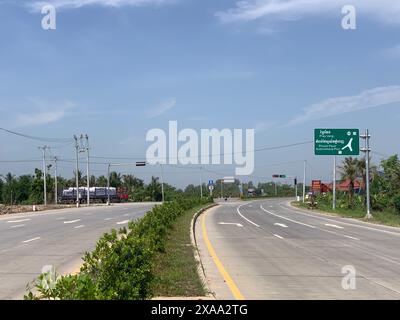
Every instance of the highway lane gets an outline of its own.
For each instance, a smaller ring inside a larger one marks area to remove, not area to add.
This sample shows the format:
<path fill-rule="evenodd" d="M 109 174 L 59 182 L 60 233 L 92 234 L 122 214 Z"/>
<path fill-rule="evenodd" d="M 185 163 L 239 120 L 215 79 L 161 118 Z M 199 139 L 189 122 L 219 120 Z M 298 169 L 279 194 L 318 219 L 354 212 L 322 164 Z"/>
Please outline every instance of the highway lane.
<path fill-rule="evenodd" d="M 243 298 L 250 299 L 400 299 L 400 229 L 360 222 L 356 220 L 305 212 L 289 207 L 287 198 L 247 202 L 227 203 L 211 210 L 201 218 L 203 223 L 197 223 L 196 232 L 200 253 L 210 289 L 221 299 Z M 341 269 L 346 266 L 352 266 L 356 272 L 356 289 L 345 290 L 342 285 L 344 274 Z M 220 263 L 215 264 L 215 257 L 212 256 L 204 238 L 208 239 Z M 221 265 L 232 281 L 223 277 L 221 271 Z"/>
<path fill-rule="evenodd" d="M 99 237 L 113 228 L 119 228 L 127 225 L 129 220 L 134 220 L 141 217 L 154 206 L 154 203 L 136 203 L 134 204 L 115 204 L 111 206 L 97 206 L 46 211 L 42 212 L 10 215 L 0 217 L 0 299 L 21 299 L 25 293 L 26 284 L 38 276 L 45 265 L 54 265 L 59 273 L 63 274 L 77 271 L 82 262 L 81 258 L 85 252 L 93 249 Z"/>

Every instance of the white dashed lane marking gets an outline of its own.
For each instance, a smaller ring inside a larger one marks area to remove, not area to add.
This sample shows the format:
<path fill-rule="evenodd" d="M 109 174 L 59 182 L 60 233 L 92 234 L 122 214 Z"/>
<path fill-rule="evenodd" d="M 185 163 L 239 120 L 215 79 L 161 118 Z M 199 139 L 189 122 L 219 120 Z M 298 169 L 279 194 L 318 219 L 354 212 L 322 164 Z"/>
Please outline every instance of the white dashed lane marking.
<path fill-rule="evenodd" d="M 39 237 L 35 237 L 37 238 L 33 238 L 28 240 L 22 241 L 22 243 L 27 243 L 38 240 L 41 238 Z"/>
<path fill-rule="evenodd" d="M 24 225 L 26 224 L 22 224 L 20 225 L 14 225 L 10 227 L 10 229 L 14 228 L 18 228 L 26 226 Z"/>
<path fill-rule="evenodd" d="M 118 225 L 126 224 L 131 220 L 125 220 L 123 221 L 115 223 Z"/>
<path fill-rule="evenodd" d="M 65 221 L 62 223 L 66 224 L 70 224 L 75 223 L 81 221 L 81 219 L 75 219 L 77 220 Z"/>
<path fill-rule="evenodd" d="M 30 219 L 22 219 L 18 220 L 10 220 L 6 222 L 8 223 L 18 223 L 32 220 Z"/>

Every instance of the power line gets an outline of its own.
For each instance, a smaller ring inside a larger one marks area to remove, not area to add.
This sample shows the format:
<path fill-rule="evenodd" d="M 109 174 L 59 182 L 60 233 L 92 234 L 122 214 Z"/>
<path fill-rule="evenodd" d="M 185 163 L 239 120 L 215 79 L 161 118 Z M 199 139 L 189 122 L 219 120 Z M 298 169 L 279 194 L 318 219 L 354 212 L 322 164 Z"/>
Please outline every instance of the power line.
<path fill-rule="evenodd" d="M 249 153 L 253 153 L 257 152 L 275 150 L 288 148 L 302 145 L 311 144 L 315 142 L 313 141 L 305 141 L 296 143 L 289 144 L 269 147 L 263 147 L 251 150 L 233 152 L 231 153 L 218 153 L 206 155 L 194 156 L 190 157 L 186 157 L 184 158 L 191 159 L 195 159 L 207 157 L 219 156 L 223 156 L 237 154 L 243 154 L 244 152 Z M 115 160 L 136 160 L 143 159 L 146 157 L 113 157 L 97 156 L 93 156 L 91 157 L 96 159 Z M 161 160 L 174 159 L 178 159 L 178 157 L 167 157 L 163 158 L 159 157 L 160 158 L 147 158 L 147 160 Z"/>
<path fill-rule="evenodd" d="M 69 138 L 53 138 L 41 137 L 33 136 L 17 132 L 13 131 L 0 127 L 0 131 L 1 130 L 7 133 L 22 137 L 33 140 L 44 142 L 63 143 L 69 142 L 73 139 Z"/>

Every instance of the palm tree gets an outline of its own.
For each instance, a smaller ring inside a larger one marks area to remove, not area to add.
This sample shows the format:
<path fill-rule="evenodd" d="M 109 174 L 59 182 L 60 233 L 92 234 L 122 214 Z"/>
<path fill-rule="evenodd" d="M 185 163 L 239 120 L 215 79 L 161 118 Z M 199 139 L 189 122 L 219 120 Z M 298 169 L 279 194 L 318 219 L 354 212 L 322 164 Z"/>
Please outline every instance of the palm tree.
<path fill-rule="evenodd" d="M 162 197 L 162 193 L 161 186 L 158 176 L 157 178 L 153 176 L 152 175 L 151 181 L 146 187 L 146 195 L 149 196 L 152 201 L 161 201 Z"/>
<path fill-rule="evenodd" d="M 348 205 L 350 208 L 353 207 L 354 191 L 355 182 L 358 176 L 359 171 L 358 168 L 358 158 L 346 157 L 343 162 L 343 166 L 339 167 L 340 172 L 341 170 L 342 180 L 348 180 L 349 184 Z"/>

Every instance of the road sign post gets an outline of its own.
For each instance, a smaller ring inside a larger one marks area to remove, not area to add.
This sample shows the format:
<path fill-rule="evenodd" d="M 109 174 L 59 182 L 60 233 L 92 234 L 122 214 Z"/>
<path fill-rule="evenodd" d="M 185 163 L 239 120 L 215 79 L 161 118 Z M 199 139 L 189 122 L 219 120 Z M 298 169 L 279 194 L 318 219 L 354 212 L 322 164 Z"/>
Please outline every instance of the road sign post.
<path fill-rule="evenodd" d="M 213 191 L 214 187 L 214 182 L 213 180 L 209 180 L 208 183 L 208 188 L 210 192 L 210 196 L 212 196 Z"/>
<path fill-rule="evenodd" d="M 333 201 L 332 206 L 333 210 L 336 210 L 336 156 L 334 156 L 333 165 Z"/>
<path fill-rule="evenodd" d="M 314 129 L 314 149 L 315 155 L 330 155 L 334 156 L 333 175 L 333 195 L 332 206 L 335 211 L 336 207 L 336 156 L 358 156 L 360 153 L 360 136 L 359 129 Z M 369 194 L 369 186 L 367 186 L 367 198 Z M 369 217 L 369 211 L 367 208 L 367 217 Z"/>
<path fill-rule="evenodd" d="M 209 185 L 208 188 L 210 192 L 210 196 L 212 196 L 213 191 L 214 187 L 213 185 Z"/>

